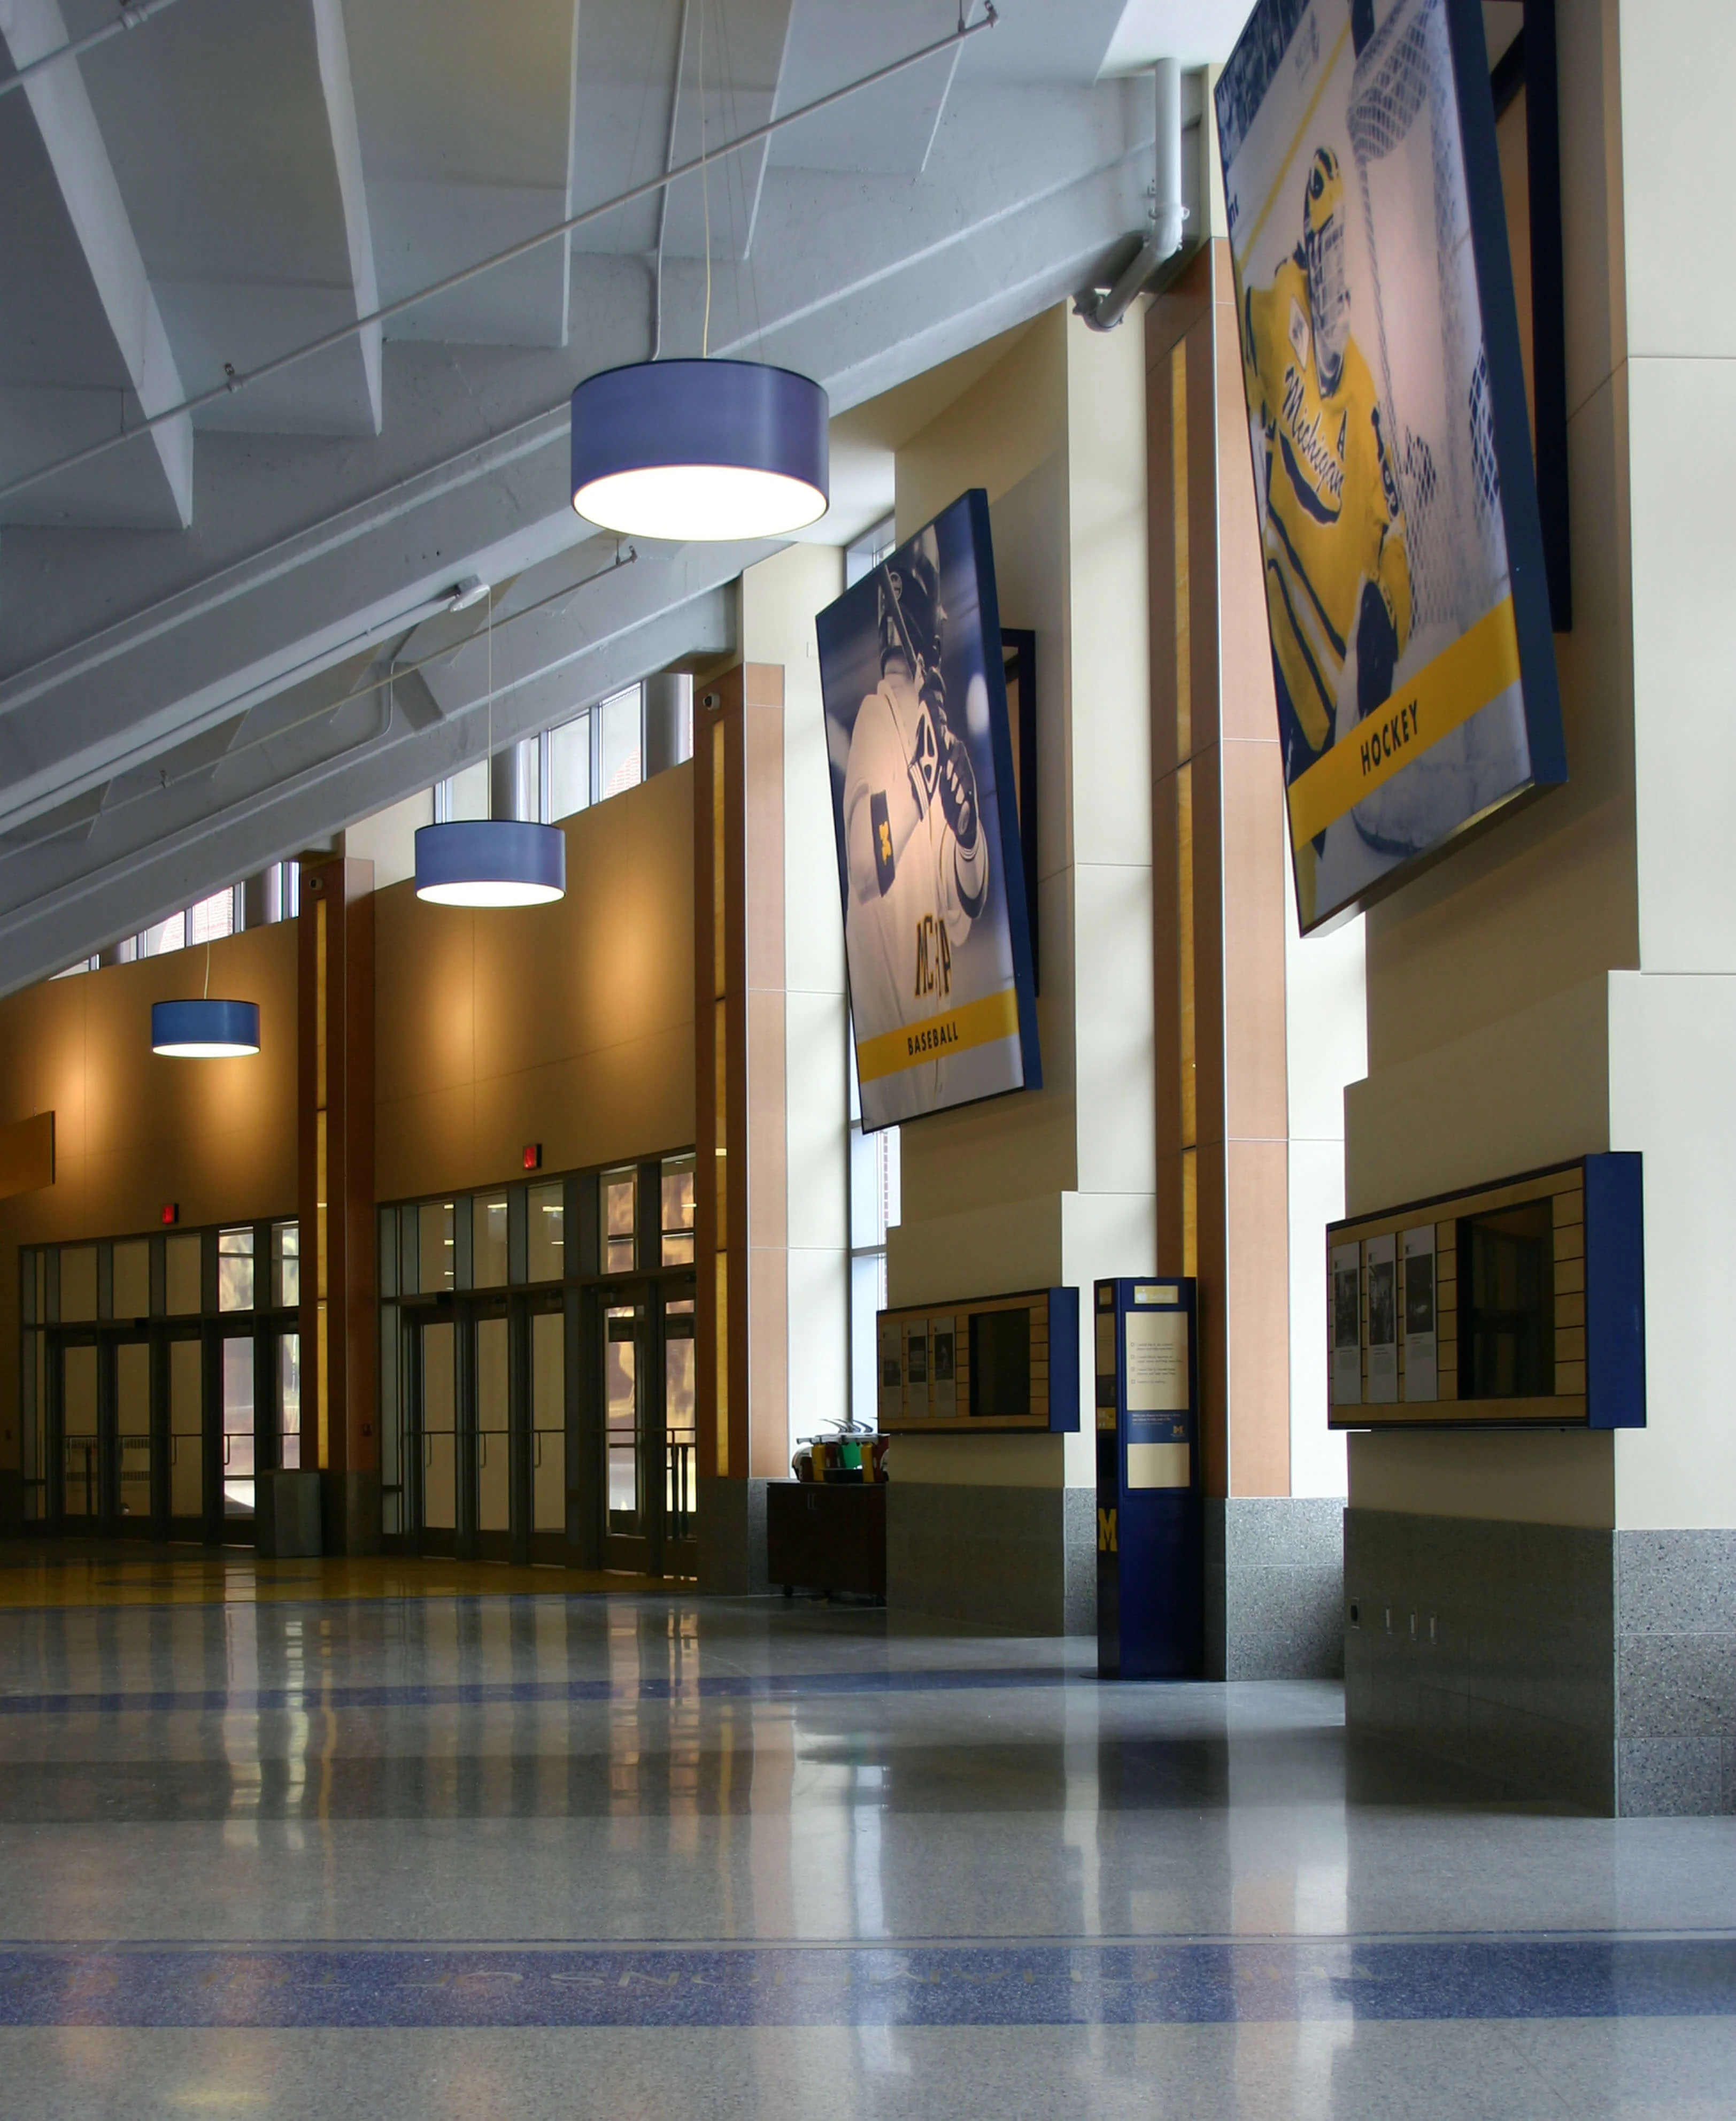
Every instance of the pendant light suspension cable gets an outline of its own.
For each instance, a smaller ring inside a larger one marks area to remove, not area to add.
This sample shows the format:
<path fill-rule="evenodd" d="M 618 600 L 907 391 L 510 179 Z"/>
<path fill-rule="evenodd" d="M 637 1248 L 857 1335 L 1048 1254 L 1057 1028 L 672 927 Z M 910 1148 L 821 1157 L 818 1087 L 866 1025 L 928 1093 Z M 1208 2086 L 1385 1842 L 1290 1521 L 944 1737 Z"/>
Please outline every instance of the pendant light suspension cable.
<path fill-rule="evenodd" d="M 688 161 L 656 175 L 408 294 L 394 299 L 306 343 L 189 396 L 136 423 L 124 432 L 111 435 L 0 484 L 1 502 L 48 479 L 80 467 L 138 437 L 278 374 L 539 249 L 611 212 L 655 195 L 722 158 L 770 138 L 850 98 L 942 54 L 995 26 L 998 18 L 992 0 L 987 0 L 985 16 L 902 58 L 749 130 Z"/>
<path fill-rule="evenodd" d="M 677 142 L 680 99 L 688 24 L 692 0 L 683 0 L 665 156 L 665 172 L 673 169 Z M 665 188 L 660 198 L 655 275 L 655 319 L 651 359 L 660 357 L 663 322 L 663 268 L 670 193 Z"/>
<path fill-rule="evenodd" d="M 698 53 L 698 86 L 701 133 L 701 165 L 705 256 L 705 292 L 702 337 L 702 359 L 708 358 L 709 323 L 712 299 L 712 254 L 709 209 L 709 163 L 705 152 L 707 141 L 707 118 L 704 67 L 706 0 L 700 0 L 700 28 Z"/>

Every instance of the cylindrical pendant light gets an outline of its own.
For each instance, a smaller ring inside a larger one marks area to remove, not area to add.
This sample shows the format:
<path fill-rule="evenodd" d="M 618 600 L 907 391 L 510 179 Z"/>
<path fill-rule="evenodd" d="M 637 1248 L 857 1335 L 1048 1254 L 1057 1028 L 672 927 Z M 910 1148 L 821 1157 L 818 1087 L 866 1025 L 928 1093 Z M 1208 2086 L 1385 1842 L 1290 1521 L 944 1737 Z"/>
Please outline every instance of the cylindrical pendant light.
<path fill-rule="evenodd" d="M 152 1011 L 152 1052 L 170 1057 L 197 1058 L 231 1057 L 256 1054 L 260 1047 L 259 1005 L 236 1000 L 203 997 L 154 1003 Z"/>
<path fill-rule="evenodd" d="M 416 892 L 418 897 L 436 904 L 493 908 L 547 903 L 564 895 L 566 838 L 560 827 L 519 820 L 491 819 L 446 822 L 419 827 L 415 835 Z"/>
<path fill-rule="evenodd" d="M 572 506 L 583 517 L 618 534 L 677 541 L 749 539 L 788 534 L 818 520 L 828 507 L 828 402 L 824 389 L 810 379 L 785 369 L 735 360 L 673 359 L 622 366 L 592 375 L 574 389 L 571 399 Z"/>
<path fill-rule="evenodd" d="M 418 828 L 414 841 L 417 897 L 436 904 L 490 909 L 546 903 L 564 897 L 566 838 L 560 827 L 521 818 L 495 818 L 491 815 L 481 820 L 445 821 Z M 493 802 L 492 642 L 492 590 L 484 587 L 488 598 L 488 787 L 491 814 Z"/>

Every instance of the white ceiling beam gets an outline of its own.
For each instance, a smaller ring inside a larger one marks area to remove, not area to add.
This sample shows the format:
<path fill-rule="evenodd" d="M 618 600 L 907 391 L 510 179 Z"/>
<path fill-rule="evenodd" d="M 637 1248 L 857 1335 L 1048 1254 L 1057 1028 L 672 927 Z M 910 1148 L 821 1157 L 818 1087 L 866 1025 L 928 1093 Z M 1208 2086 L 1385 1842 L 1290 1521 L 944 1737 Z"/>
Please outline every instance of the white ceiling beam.
<path fill-rule="evenodd" d="M 162 884 L 166 905 L 197 880 L 207 889 L 281 851 L 261 826 L 250 838 L 231 810 L 267 798 L 239 785 L 247 769 L 190 748 L 250 712 L 255 729 L 301 699 L 325 712 L 353 682 L 353 666 L 309 686 L 310 656 L 354 666 L 357 640 L 470 573 L 500 583 L 568 551 L 564 565 L 593 566 L 596 546 L 566 502 L 567 390 L 572 376 L 646 352 L 642 263 L 581 254 L 574 261 L 575 354 L 387 345 L 385 367 L 393 415 L 380 442 L 334 461 L 287 441 L 267 463 L 234 437 L 202 441 L 200 548 L 173 568 L 138 541 L 82 539 L 79 570 L 58 576 L 59 549 L 9 538 L 0 545 L 0 585 L 49 559 L 54 590 L 84 601 L 84 623 L 64 647 L 0 684 L 0 826 L 14 836 L 49 818 L 84 829 L 68 808 L 125 774 L 130 790 L 148 786 L 153 758 L 170 773 L 185 870 Z M 921 181 L 772 169 L 763 210 L 774 230 L 757 287 L 768 357 L 791 360 L 828 384 L 841 411 L 1070 295 L 1139 217 L 1149 99 L 1114 86 L 1093 91 L 996 90 L 954 95 Z M 566 661 L 586 654 L 589 628 L 623 638 L 622 612 L 646 627 L 705 588 L 698 574 L 670 574 L 657 549 L 580 598 L 581 632 L 564 632 L 539 615 L 496 640 L 496 677 L 511 680 L 496 736 L 544 725 L 584 703 Z M 167 879 L 148 832 L 133 846 L 106 808 L 87 832 L 0 855 L 0 935 L 35 933 L 38 898 L 56 908 L 44 935 L 0 964 L 7 984 L 107 940 L 102 918 L 77 926 L 84 879 L 105 877 L 92 906 L 128 868 Z M 436 775 L 428 758 L 378 731 L 372 704 L 348 710 L 357 744 L 337 780 L 316 765 L 324 830 L 409 793 Z M 714 350 L 752 346 L 757 319 L 741 275 L 715 275 Z M 476 687 L 454 669 L 422 692 L 428 723 L 448 730 L 474 715 Z M 677 314 L 703 299 L 698 261 L 673 260 L 668 296 Z M 299 789 L 298 739 L 279 751 L 247 753 Z M 501 650 L 520 631 L 525 663 Z M 662 604 L 647 610 L 640 599 L 660 581 Z M 226 869 L 217 848 L 248 850 Z"/>
<path fill-rule="evenodd" d="M 15 286 L 8 291 L 10 388 L 26 399 L 35 385 L 45 387 L 35 408 L 14 398 L 0 433 L 6 477 L 56 458 L 141 416 L 150 417 L 178 403 L 184 394 L 167 332 L 77 63 L 66 63 L 38 71 L 0 107 L 11 213 L 58 211 L 66 229 L 32 231 L 51 272 L 63 261 L 53 254 L 77 251 L 72 284 L 56 290 Z M 193 436 L 185 417 L 165 422 L 105 462 L 16 494 L 0 514 L 6 522 L 185 529 L 193 514 Z M 56 324 L 82 339 L 82 384 L 69 389 L 61 372 L 21 375 L 23 308 L 40 291 Z M 0 37 L 15 68 L 26 65 L 69 41 L 58 0 L 0 0 Z M 30 183 L 33 153 L 44 158 L 45 182 Z M 87 343 L 93 329 L 106 337 L 100 348 Z"/>

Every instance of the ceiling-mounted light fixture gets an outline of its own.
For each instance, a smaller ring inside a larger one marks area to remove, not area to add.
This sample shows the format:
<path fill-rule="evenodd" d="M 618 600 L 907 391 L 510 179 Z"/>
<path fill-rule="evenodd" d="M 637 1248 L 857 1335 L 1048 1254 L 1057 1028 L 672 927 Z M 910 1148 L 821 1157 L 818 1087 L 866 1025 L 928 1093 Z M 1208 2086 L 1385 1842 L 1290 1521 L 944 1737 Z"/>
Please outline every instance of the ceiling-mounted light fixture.
<path fill-rule="evenodd" d="M 204 993 L 201 997 L 154 1003 L 152 1010 L 152 1043 L 153 1053 L 168 1057 L 194 1058 L 238 1057 L 257 1054 L 260 1045 L 259 1005 L 231 999 L 213 999 L 209 996 L 210 945 L 208 941 Z"/>
<path fill-rule="evenodd" d="M 659 224 L 653 358 L 591 375 L 575 389 L 571 398 L 571 499 L 576 512 L 608 531 L 675 542 L 746 540 L 791 534 L 819 519 L 828 506 L 828 403 L 825 389 L 809 377 L 759 361 L 709 358 L 712 249 L 707 124 L 705 0 L 700 0 L 698 96 L 705 269 L 700 357 L 661 360 L 663 222 Z M 679 106 L 682 57 L 678 55 L 676 96 Z M 684 12 L 680 54 L 686 50 L 686 15 Z M 671 112 L 670 157 L 672 161 L 676 119 Z"/>
<path fill-rule="evenodd" d="M 594 375 L 575 389 L 571 399 L 572 501 L 576 513 L 616 534 L 678 541 L 747 539 L 788 534 L 819 520 L 828 506 L 828 400 L 821 385 L 793 371 L 751 361 L 685 358 L 634 364 Z"/>
<path fill-rule="evenodd" d="M 449 821 L 419 827 L 414 836 L 416 896 L 433 904 L 490 909 L 548 903 L 564 897 L 566 838 L 559 827 L 530 821 L 492 818 Z M 482 593 L 488 597 L 488 760 L 492 762 L 492 590 L 484 585 Z M 491 812 L 493 774 L 488 772 Z"/>

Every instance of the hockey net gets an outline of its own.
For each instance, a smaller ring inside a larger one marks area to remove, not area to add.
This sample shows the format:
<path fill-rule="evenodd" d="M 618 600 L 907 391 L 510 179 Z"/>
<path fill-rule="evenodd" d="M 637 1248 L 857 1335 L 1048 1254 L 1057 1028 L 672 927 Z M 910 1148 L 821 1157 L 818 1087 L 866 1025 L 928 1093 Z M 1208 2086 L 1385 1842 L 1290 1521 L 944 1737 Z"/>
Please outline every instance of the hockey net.
<path fill-rule="evenodd" d="M 1457 102 L 1444 0 L 1398 0 L 1356 62 L 1347 124 L 1361 198 L 1369 290 L 1376 329 L 1379 390 L 1391 461 L 1403 509 L 1412 590 L 1414 647 L 1421 651 L 1471 624 L 1505 594 L 1507 571 L 1481 315 L 1471 240 Z"/>

